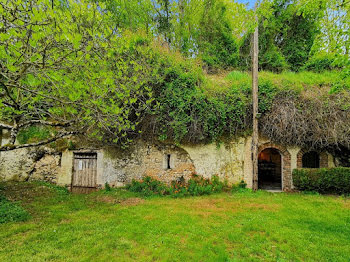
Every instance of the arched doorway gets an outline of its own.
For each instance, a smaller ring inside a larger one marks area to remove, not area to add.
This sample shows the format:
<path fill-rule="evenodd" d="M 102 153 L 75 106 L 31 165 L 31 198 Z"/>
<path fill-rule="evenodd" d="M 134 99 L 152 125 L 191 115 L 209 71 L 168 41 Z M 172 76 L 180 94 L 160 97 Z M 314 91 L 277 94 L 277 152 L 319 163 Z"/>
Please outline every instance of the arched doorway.
<path fill-rule="evenodd" d="M 272 148 L 266 148 L 260 152 L 258 158 L 258 185 L 259 189 L 278 190 L 282 190 L 282 156 L 278 149 Z"/>

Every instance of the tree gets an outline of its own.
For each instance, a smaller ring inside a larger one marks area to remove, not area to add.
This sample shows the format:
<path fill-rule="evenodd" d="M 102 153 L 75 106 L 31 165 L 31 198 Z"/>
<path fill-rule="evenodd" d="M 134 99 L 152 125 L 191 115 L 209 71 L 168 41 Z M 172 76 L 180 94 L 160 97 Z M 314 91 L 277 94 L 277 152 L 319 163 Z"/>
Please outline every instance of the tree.
<path fill-rule="evenodd" d="M 136 32 L 139 31 L 144 31 L 149 34 L 154 33 L 155 21 L 154 22 L 155 10 L 153 4 L 153 0 L 95 0 L 91 1 L 97 4 L 101 4 L 105 6 L 105 8 L 111 15 L 110 17 L 116 28 L 120 31 L 127 29 L 128 30 Z"/>
<path fill-rule="evenodd" d="M 46 144 L 66 136 L 82 133 L 87 134 L 106 142 L 118 142 L 127 138 L 126 133 L 135 132 L 135 127 L 142 117 L 141 112 L 149 107 L 151 99 L 151 91 L 149 84 L 154 68 L 149 68 L 147 59 L 154 59 L 151 55 L 146 56 L 149 49 L 142 47 L 146 40 L 137 36 L 125 34 L 123 38 L 119 37 L 110 15 L 104 8 L 83 0 L 78 2 L 71 0 L 64 2 L 55 2 L 55 6 L 51 0 L 20 0 L 14 1 L 0 0 L 0 58 L 1 62 L 0 83 L 0 128 L 11 131 L 10 145 L 1 146 L 0 151 Z M 19 131 L 33 125 L 43 125 L 53 129 L 53 135 L 45 140 L 23 145 L 14 145 Z"/>
<path fill-rule="evenodd" d="M 204 8 L 200 22 L 197 42 L 200 55 L 205 63 L 211 68 L 223 67 L 224 68 L 236 66 L 238 61 L 238 46 L 237 41 L 233 34 L 232 26 L 227 15 L 228 10 L 228 6 L 225 2 L 218 0 L 204 0 Z"/>
<path fill-rule="evenodd" d="M 264 11 L 260 10 L 261 15 L 260 30 L 260 49 L 261 53 L 260 66 L 262 69 L 280 72 L 285 69 L 289 68 L 297 72 L 305 63 L 309 59 L 311 49 L 314 43 L 315 38 L 318 32 L 318 27 L 317 12 L 311 13 L 304 10 L 298 5 L 298 1 L 290 0 L 274 0 L 273 2 L 262 7 L 269 11 Z"/>

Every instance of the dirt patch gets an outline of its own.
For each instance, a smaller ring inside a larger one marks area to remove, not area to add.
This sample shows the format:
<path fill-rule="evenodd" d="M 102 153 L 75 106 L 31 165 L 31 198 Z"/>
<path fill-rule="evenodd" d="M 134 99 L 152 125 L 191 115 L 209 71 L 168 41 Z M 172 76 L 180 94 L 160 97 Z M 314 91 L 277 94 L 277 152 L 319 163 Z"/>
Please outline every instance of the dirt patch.
<path fill-rule="evenodd" d="M 343 208 L 350 209 L 350 201 L 344 201 L 343 206 L 345 207 Z"/>
<path fill-rule="evenodd" d="M 33 201 L 35 199 L 39 197 L 50 197 L 54 195 L 51 189 L 45 186 L 41 185 L 39 185 L 39 186 L 29 182 L 9 182 L 1 184 L 1 193 L 5 195 L 10 201 L 20 201 L 24 203 L 29 203 Z"/>
<path fill-rule="evenodd" d="M 114 204 L 119 203 L 120 200 L 118 200 L 110 196 L 99 196 L 95 199 L 100 202 L 101 202 Z"/>
<path fill-rule="evenodd" d="M 264 231 L 250 231 L 245 234 L 249 235 L 247 236 L 254 237 L 258 235 L 263 236 L 267 233 Z"/>
<path fill-rule="evenodd" d="M 186 209 L 191 210 L 191 213 L 193 213 L 202 217 L 207 217 L 215 215 L 216 216 L 220 216 L 225 217 L 227 212 L 234 212 L 242 209 L 239 203 L 230 202 L 223 199 L 199 199 L 201 200 L 189 201 L 185 204 L 186 208 Z"/>
<path fill-rule="evenodd" d="M 122 200 L 118 200 L 118 203 L 120 203 L 120 205 L 125 206 L 133 206 L 141 204 L 145 202 L 145 200 L 140 198 L 127 198 L 129 199 Z"/>
<path fill-rule="evenodd" d="M 181 209 L 190 210 L 191 213 L 199 216 L 205 218 L 213 216 L 218 216 L 224 218 L 234 213 L 240 212 L 244 212 L 248 210 L 258 210 L 274 212 L 280 209 L 280 204 L 254 203 L 249 203 L 238 201 L 231 201 L 227 199 L 207 199 L 187 199 L 184 203 L 183 201 L 179 202 Z"/>
<path fill-rule="evenodd" d="M 183 245 L 187 245 L 188 239 L 188 237 L 186 236 L 182 236 L 180 239 L 180 244 Z"/>
<path fill-rule="evenodd" d="M 150 221 L 154 219 L 154 216 L 152 215 L 148 215 L 144 217 L 144 219 Z"/>
<path fill-rule="evenodd" d="M 116 197 L 108 196 L 98 196 L 97 198 L 96 196 L 96 201 L 99 202 L 107 203 L 112 204 L 119 204 L 123 206 L 134 206 L 136 205 L 141 204 L 145 201 L 143 199 L 139 198 L 118 199 L 114 198 Z"/>
<path fill-rule="evenodd" d="M 60 222 L 60 224 L 70 224 L 72 221 L 69 219 L 62 219 Z"/>
<path fill-rule="evenodd" d="M 71 193 L 76 194 L 88 194 L 98 191 L 98 189 L 96 188 L 79 187 L 73 187 L 71 188 L 70 189 Z"/>
<path fill-rule="evenodd" d="M 249 203 L 251 204 L 247 204 L 246 207 L 254 209 L 258 209 L 268 211 L 276 211 L 280 209 L 280 205 L 276 204 L 267 204 L 253 203 Z"/>

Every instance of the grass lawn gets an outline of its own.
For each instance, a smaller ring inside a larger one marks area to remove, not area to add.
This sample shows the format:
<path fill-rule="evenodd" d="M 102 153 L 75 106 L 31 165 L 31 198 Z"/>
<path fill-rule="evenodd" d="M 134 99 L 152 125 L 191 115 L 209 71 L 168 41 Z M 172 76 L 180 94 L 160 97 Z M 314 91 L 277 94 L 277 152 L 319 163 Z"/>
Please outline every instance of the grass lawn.
<path fill-rule="evenodd" d="M 136 194 L 121 190 L 114 190 L 110 192 L 101 191 L 86 195 L 68 194 L 61 190 L 39 183 L 7 183 L 0 185 L 3 193 L 9 198 L 17 201 L 30 212 L 31 218 L 25 222 L 15 222 L 0 224 L 0 261 L 350 261 L 350 200 L 340 197 L 298 194 L 256 192 L 225 193 L 208 196 L 177 199 L 155 197 L 141 200 Z"/>

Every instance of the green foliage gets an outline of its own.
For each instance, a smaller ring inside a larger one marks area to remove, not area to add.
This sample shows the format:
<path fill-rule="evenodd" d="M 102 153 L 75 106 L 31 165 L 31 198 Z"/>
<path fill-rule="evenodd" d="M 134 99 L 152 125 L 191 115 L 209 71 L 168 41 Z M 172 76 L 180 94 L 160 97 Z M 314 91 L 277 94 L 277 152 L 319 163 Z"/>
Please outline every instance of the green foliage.
<path fill-rule="evenodd" d="M 261 18 L 260 27 L 259 44 L 261 52 L 261 60 L 259 63 L 261 69 L 280 72 L 290 67 L 294 71 L 298 71 L 304 64 L 307 61 L 317 33 L 317 20 L 309 15 L 305 15 L 302 10 L 298 8 L 296 1 L 290 0 L 274 0 L 269 7 L 269 11 Z"/>
<path fill-rule="evenodd" d="M 110 192 L 112 189 L 108 182 L 106 182 L 105 185 L 105 190 L 106 192 Z"/>
<path fill-rule="evenodd" d="M 232 71 L 224 78 L 211 76 L 207 78 L 187 65 L 169 68 L 164 77 L 169 80 L 158 90 L 154 97 L 158 104 L 155 123 L 159 132 L 155 134 L 162 139 L 170 139 L 176 142 L 217 142 L 226 137 L 230 137 L 242 134 L 249 130 L 251 125 L 250 110 L 251 106 L 251 79 L 249 74 L 245 72 Z M 296 101 L 298 107 L 303 107 L 302 103 L 313 103 L 319 99 L 326 101 L 332 97 L 332 93 L 341 92 L 350 88 L 350 83 L 346 74 L 342 75 L 335 71 L 326 71 L 321 74 L 312 72 L 285 72 L 278 74 L 265 71 L 260 71 L 259 76 L 259 111 L 263 117 L 271 115 L 271 108 L 280 104 L 275 97 L 287 97 L 291 101 Z M 308 97 L 305 102 L 304 94 L 308 92 L 315 92 L 317 89 L 327 95 Z M 337 100 L 342 107 L 347 107 L 348 101 L 344 92 L 344 100 Z M 328 102 L 322 105 L 326 108 Z"/>
<path fill-rule="evenodd" d="M 350 194 L 350 168 L 340 167 L 335 168 L 331 168 L 309 169 L 297 169 L 293 170 L 293 183 L 299 190 L 308 191 L 315 191 L 321 193 L 344 194 Z"/>
<path fill-rule="evenodd" d="M 141 29 L 147 32 L 151 30 L 153 25 L 152 17 L 155 12 L 151 0 L 142 0 L 144 1 L 136 0 L 128 0 L 127 2 L 123 0 L 93 0 L 93 2 L 105 4 L 105 9 L 109 11 L 113 15 L 109 18 L 117 25 L 118 28 L 129 29 L 127 30 L 137 31 Z"/>
<path fill-rule="evenodd" d="M 170 194 L 170 188 L 167 186 L 162 182 L 154 179 L 150 177 L 145 177 L 142 181 L 132 180 L 131 184 L 127 185 L 127 189 L 132 192 L 136 192 L 140 193 L 145 196 L 158 195 L 166 195 Z"/>
<path fill-rule="evenodd" d="M 333 70 L 341 70 L 350 65 L 349 59 L 345 56 L 341 56 L 334 54 L 323 53 L 319 53 L 312 57 L 307 62 L 303 68 L 303 69 L 316 72 L 321 72 Z"/>
<path fill-rule="evenodd" d="M 303 70 L 307 62 L 311 68 L 319 63 L 322 68 L 327 66 L 327 61 L 311 61 L 315 55 L 316 58 L 324 53 L 329 55 L 338 54 L 348 58 L 349 52 L 349 45 L 347 28 L 349 27 L 350 4 L 337 0 L 314 0 L 310 1 L 304 0 L 299 1 L 291 0 L 273 0 L 271 1 L 261 1 L 257 13 L 259 17 L 259 66 L 261 70 L 269 70 L 275 72 L 280 72 L 287 69 L 294 71 L 298 71 Z M 247 29 L 241 41 L 240 49 L 239 68 L 242 70 L 250 70 L 250 64 L 251 60 L 250 56 L 251 36 L 252 31 L 247 25 Z M 326 63 L 326 65 L 321 65 L 322 63 Z"/>
<path fill-rule="evenodd" d="M 247 186 L 247 183 L 243 180 L 242 180 L 237 184 L 232 186 L 231 192 L 234 193 L 245 193 L 253 191 L 245 186 Z"/>
<path fill-rule="evenodd" d="M 191 179 L 186 183 L 183 181 L 174 181 L 171 183 L 172 191 L 172 195 L 176 197 L 188 196 L 192 196 L 209 195 L 213 193 L 217 193 L 221 192 L 228 187 L 226 182 L 221 182 L 218 176 L 214 176 L 210 179 L 206 179 L 201 176 L 193 175 Z"/>
<path fill-rule="evenodd" d="M 317 56 L 317 53 L 323 53 L 343 55 L 348 58 L 350 48 L 349 35 L 348 30 L 350 23 L 350 6 L 348 2 L 340 0 L 303 0 L 298 4 L 307 12 L 317 16 L 319 24 L 319 30 L 312 49 L 313 54 Z"/>
<path fill-rule="evenodd" d="M 273 103 L 275 95 L 279 92 L 278 87 L 271 82 L 271 81 L 262 79 L 264 80 L 259 82 L 259 113 L 263 114 L 264 113 L 270 110 L 271 107 Z"/>
<path fill-rule="evenodd" d="M 157 120 L 161 130 L 160 137 L 164 139 L 169 138 L 178 142 L 185 141 L 195 142 L 202 141 L 217 141 L 224 133 L 235 134 L 244 129 L 245 125 L 244 121 L 246 114 L 247 98 L 244 93 L 240 88 L 234 87 L 230 89 L 224 94 L 218 94 L 211 96 L 207 96 L 203 89 L 198 88 L 198 85 L 205 85 L 202 79 L 202 75 L 194 71 L 184 71 L 179 68 L 172 68 L 168 73 L 169 82 L 165 83 L 164 88 L 160 94 L 155 98 L 159 103 L 159 108 L 157 112 Z"/>
<path fill-rule="evenodd" d="M 81 132 L 88 137 L 110 144 L 126 145 L 142 132 L 164 139 L 171 139 L 177 142 L 206 142 L 219 141 L 225 136 L 233 136 L 245 133 L 251 129 L 251 90 L 250 75 L 236 71 L 229 74 L 225 80 L 203 74 L 201 58 L 209 72 L 238 66 L 250 70 L 250 35 L 255 24 L 252 14 L 244 5 L 225 0 L 158 1 L 84 0 L 78 2 L 71 0 L 53 8 L 51 0 L 5 1 L 0 10 L 0 54 L 3 70 L 1 79 L 0 120 L 28 128 L 19 132 L 20 143 L 43 140 L 51 135 L 43 128 L 27 125 L 28 121 L 67 121 L 68 125 L 61 128 L 67 131 Z M 260 37 L 260 68 L 281 73 L 277 74 L 261 71 L 259 82 L 259 110 L 265 117 L 278 102 L 274 99 L 288 93 L 291 101 L 304 101 L 302 92 L 317 88 L 324 95 L 321 100 L 328 104 L 328 98 L 336 94 L 343 94 L 340 107 L 346 111 L 350 106 L 346 98 L 350 82 L 347 56 L 337 56 L 334 60 L 317 56 L 321 47 L 315 45 L 315 39 L 320 35 L 319 21 L 327 8 L 336 8 L 334 1 L 327 3 L 322 0 L 312 1 L 319 9 L 313 11 L 308 1 L 276 0 L 262 2 L 258 10 Z M 306 69 L 316 71 L 338 68 L 343 71 L 333 73 L 324 70 L 320 75 L 310 72 L 290 73 L 285 69 L 300 70 L 307 60 Z M 343 43 L 338 47 L 332 45 L 332 50 L 348 50 Z M 346 26 L 348 13 L 345 9 L 341 22 Z M 69 141 L 63 146 L 73 149 L 74 145 Z M 338 33 L 346 40 L 345 33 L 338 29 Z M 53 133 L 60 133 L 56 125 Z"/>
<path fill-rule="evenodd" d="M 216 70 L 222 67 L 231 67 L 237 65 L 239 39 L 249 26 L 249 17 L 250 13 L 245 6 L 246 5 L 224 0 L 198 0 L 182 1 L 156 0 L 158 1 L 145 0 L 141 1 L 137 0 L 126 1 L 118 0 L 94 0 L 94 2 L 102 2 L 106 4 L 106 9 L 112 13 L 111 19 L 118 27 L 122 31 L 126 29 L 134 31 L 141 30 L 145 31 L 148 35 L 156 35 L 160 40 L 165 42 L 172 49 L 180 50 L 185 57 L 201 57 L 209 70 Z"/>
<path fill-rule="evenodd" d="M 278 48 L 273 45 L 272 46 L 260 55 L 259 62 L 259 67 L 265 70 L 279 73 L 289 68 L 287 61 L 286 63 L 285 57 L 282 54 L 278 49 Z"/>
<path fill-rule="evenodd" d="M 239 188 L 241 188 L 245 189 L 247 185 L 247 183 L 243 180 L 242 179 L 238 185 Z"/>
<path fill-rule="evenodd" d="M 232 33 L 232 27 L 227 17 L 227 5 L 221 1 L 216 0 L 214 1 L 205 1 L 204 5 L 206 9 L 200 22 L 199 40 L 198 44 L 202 59 L 211 70 L 219 68 L 235 67 L 238 62 L 238 47 L 237 40 Z"/>
<path fill-rule="evenodd" d="M 14 222 L 25 221 L 29 219 L 30 217 L 29 213 L 25 210 L 19 205 L 10 201 L 4 196 L 3 196 L 0 191 L 0 224 L 8 222 Z"/>
<path fill-rule="evenodd" d="M 84 132 L 90 130 L 87 135 L 96 139 L 112 142 L 118 142 L 124 139 L 127 133 L 135 131 L 135 127 L 140 121 L 141 114 L 152 100 L 149 86 L 156 81 L 153 73 L 156 68 L 152 67 L 156 54 L 150 51 L 149 40 L 146 36 L 124 32 L 122 38 L 116 33 L 110 12 L 101 12 L 102 5 L 94 4 L 86 0 L 77 2 L 68 0 L 65 7 L 54 7 L 51 0 L 27 1 L 20 0 L 15 2 L 11 1 L 4 3 L 0 9 L 1 20 L 0 45 L 0 54 L 3 69 L 0 84 L 3 95 L 0 99 L 0 120 L 15 124 L 19 127 L 31 126 L 31 121 L 44 121 L 58 123 L 67 121 L 70 125 L 62 125 L 66 131 Z"/>
<path fill-rule="evenodd" d="M 288 89 L 292 89 L 296 91 L 303 91 L 309 89 L 316 89 L 320 87 L 330 87 L 334 84 L 338 82 L 340 78 L 339 72 L 335 71 L 325 71 L 321 73 L 310 72 L 306 71 L 296 72 L 285 72 L 278 74 L 266 71 L 262 71 L 259 75 L 261 81 L 269 81 L 273 83 L 279 90 Z"/>
<path fill-rule="evenodd" d="M 72 142 L 74 141 L 69 140 L 67 143 L 67 147 L 69 150 L 73 150 L 76 149 L 76 145 Z"/>
<path fill-rule="evenodd" d="M 188 182 L 183 181 L 185 180 L 172 181 L 170 186 L 168 186 L 164 183 L 150 177 L 146 177 L 140 181 L 133 180 L 131 184 L 127 186 L 128 190 L 135 192 L 139 192 L 145 196 L 160 195 L 170 195 L 174 197 L 195 196 L 205 195 L 209 195 L 215 193 L 221 192 L 228 187 L 226 183 L 219 180 L 218 176 L 214 176 L 210 179 L 206 179 L 198 175 L 194 175 Z"/>
<path fill-rule="evenodd" d="M 21 129 L 17 137 L 19 143 L 21 144 L 25 144 L 27 143 L 40 141 L 48 138 L 51 136 L 50 131 L 48 128 L 39 126 L 30 126 L 30 127 L 23 129 Z"/>

